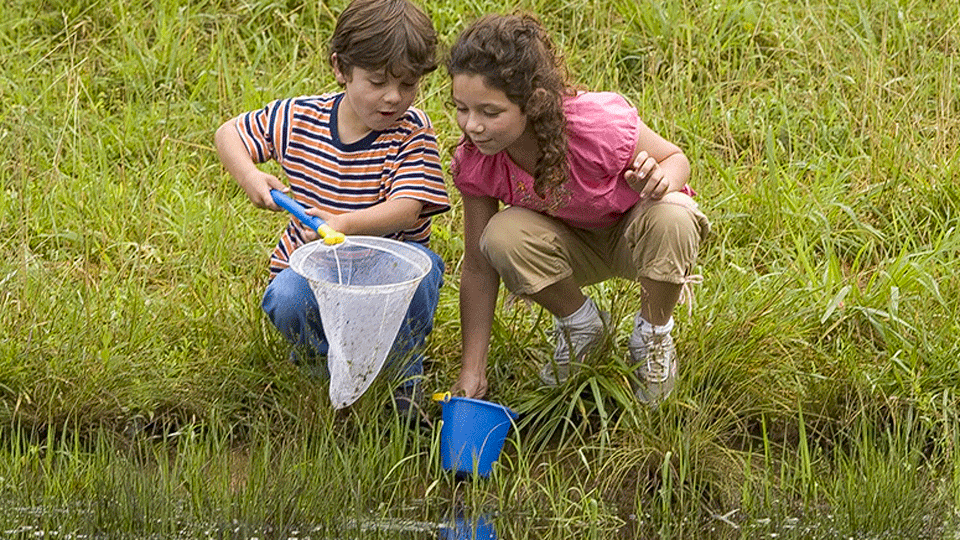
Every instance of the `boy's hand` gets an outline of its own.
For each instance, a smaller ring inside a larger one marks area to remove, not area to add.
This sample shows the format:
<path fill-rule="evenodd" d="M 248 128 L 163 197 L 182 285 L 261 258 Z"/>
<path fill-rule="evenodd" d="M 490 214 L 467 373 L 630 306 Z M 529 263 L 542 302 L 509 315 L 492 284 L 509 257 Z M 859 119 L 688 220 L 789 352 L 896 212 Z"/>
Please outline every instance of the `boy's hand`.
<path fill-rule="evenodd" d="M 254 206 L 258 208 L 268 209 L 274 211 L 283 211 L 274 201 L 270 193 L 271 189 L 276 189 L 287 194 L 291 190 L 275 176 L 261 171 L 257 170 L 247 176 L 239 183 Z"/>
<path fill-rule="evenodd" d="M 625 173 L 624 177 L 632 188 L 639 193 L 641 199 L 660 199 L 666 194 L 670 186 L 658 162 L 645 151 L 640 151 L 632 164 Z"/>
<path fill-rule="evenodd" d="M 334 231 L 340 232 L 341 231 L 334 226 L 337 216 L 337 215 L 314 208 L 306 208 L 305 212 L 309 215 L 317 217 L 324 221 L 324 223 Z M 311 242 L 322 238 L 318 232 L 309 227 L 303 226 L 301 234 L 306 242 Z"/>
<path fill-rule="evenodd" d="M 277 211 L 282 210 L 273 200 L 269 190 L 276 189 L 285 193 L 289 191 L 288 187 L 274 176 L 260 170 L 253 161 L 237 131 L 237 118 L 233 118 L 221 125 L 215 133 L 215 145 L 219 156 L 224 166 L 242 189 L 255 207 Z"/>
<path fill-rule="evenodd" d="M 458 380 L 451 389 L 451 393 L 456 396 L 460 396 L 477 399 L 483 398 L 487 392 L 487 381 L 484 373 L 478 374 L 464 370 L 461 370 Z"/>

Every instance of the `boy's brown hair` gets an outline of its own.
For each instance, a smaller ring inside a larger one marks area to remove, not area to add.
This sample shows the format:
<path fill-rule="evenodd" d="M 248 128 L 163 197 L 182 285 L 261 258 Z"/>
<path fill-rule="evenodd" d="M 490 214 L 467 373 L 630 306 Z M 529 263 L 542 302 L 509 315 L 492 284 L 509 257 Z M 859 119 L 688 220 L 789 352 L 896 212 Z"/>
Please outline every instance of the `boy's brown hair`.
<path fill-rule="evenodd" d="M 436 69 L 437 34 L 429 17 L 417 6 L 408 0 L 354 0 L 347 6 L 338 19 L 329 45 L 328 58 L 335 54 L 338 69 L 349 77 L 353 67 L 374 71 L 389 69 L 391 74 L 398 77 L 409 74 L 419 77 Z"/>

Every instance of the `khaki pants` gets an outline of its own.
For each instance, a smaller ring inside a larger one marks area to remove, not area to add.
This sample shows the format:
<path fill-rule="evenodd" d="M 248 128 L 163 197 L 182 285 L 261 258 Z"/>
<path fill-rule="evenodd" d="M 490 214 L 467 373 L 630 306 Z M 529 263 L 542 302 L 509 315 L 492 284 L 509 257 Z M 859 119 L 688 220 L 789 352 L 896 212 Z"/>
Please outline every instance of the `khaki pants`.
<path fill-rule="evenodd" d="M 520 207 L 508 207 L 493 216 L 483 232 L 480 243 L 481 252 L 498 272 L 508 290 L 517 295 L 531 295 L 571 275 L 579 286 L 597 283 L 617 276 L 632 280 L 643 278 L 681 285 L 695 266 L 700 242 L 709 234 L 710 224 L 691 197 L 681 193 L 671 193 L 658 201 L 642 201 L 635 206 L 617 223 L 604 229 L 583 229 L 572 227 L 557 219 Z"/>

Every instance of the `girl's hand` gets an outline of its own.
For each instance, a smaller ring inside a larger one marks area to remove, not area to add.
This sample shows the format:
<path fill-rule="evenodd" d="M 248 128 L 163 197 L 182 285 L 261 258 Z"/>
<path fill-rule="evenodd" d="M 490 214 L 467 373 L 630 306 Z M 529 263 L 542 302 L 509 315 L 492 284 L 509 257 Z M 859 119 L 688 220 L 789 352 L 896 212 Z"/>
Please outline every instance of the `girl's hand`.
<path fill-rule="evenodd" d="M 477 399 L 483 398 L 487 392 L 487 381 L 484 373 L 477 373 L 461 370 L 458 381 L 453 386 L 450 391 L 453 395 Z"/>
<path fill-rule="evenodd" d="M 623 175 L 631 187 L 639 193 L 641 199 L 660 199 L 668 192 L 670 185 L 664 174 L 658 162 L 645 151 L 640 151 L 632 164 Z"/>

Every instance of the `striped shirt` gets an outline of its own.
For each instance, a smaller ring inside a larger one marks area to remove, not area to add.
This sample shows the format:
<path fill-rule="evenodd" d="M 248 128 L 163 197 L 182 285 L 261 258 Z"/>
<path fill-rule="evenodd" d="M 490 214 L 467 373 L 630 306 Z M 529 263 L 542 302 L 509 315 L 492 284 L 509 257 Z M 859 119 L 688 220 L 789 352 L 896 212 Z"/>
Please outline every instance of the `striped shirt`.
<path fill-rule="evenodd" d="M 354 211 L 399 198 L 412 198 L 424 203 L 420 216 L 413 226 L 389 236 L 394 239 L 429 244 L 432 216 L 450 209 L 444 182 L 436 137 L 426 113 L 411 107 L 389 130 L 370 133 L 359 141 L 347 145 L 340 141 L 337 129 L 337 110 L 343 93 L 275 100 L 261 109 L 243 114 L 238 118 L 237 129 L 250 156 L 257 164 L 273 159 L 282 167 L 289 181 L 292 197 L 303 205 L 336 214 Z M 270 258 L 270 280 L 288 265 L 289 255 L 304 243 L 302 224 L 292 217 Z"/>

